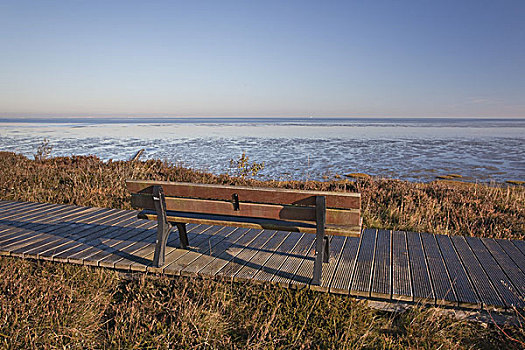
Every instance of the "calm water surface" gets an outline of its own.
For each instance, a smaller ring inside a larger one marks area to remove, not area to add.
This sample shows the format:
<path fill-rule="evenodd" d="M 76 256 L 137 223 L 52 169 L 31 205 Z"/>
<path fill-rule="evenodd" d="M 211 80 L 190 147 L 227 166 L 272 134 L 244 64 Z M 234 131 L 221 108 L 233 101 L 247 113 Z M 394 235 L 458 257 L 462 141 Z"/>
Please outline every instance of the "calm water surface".
<path fill-rule="evenodd" d="M 144 158 L 156 158 L 215 173 L 232 173 L 229 160 L 238 158 L 245 151 L 251 161 L 266 163 L 259 176 L 264 179 L 324 179 L 353 172 L 362 172 L 377 176 L 418 181 L 429 181 L 440 175 L 451 173 L 461 174 L 469 181 L 525 180 L 525 119 L 450 119 L 312 118 L 164 118 L 160 119 L 144 118 L 28 118 L 24 119 L 0 118 L 0 150 L 17 152 L 31 157 L 44 139 L 48 139 L 52 148 L 52 156 L 79 155 L 93 154 L 103 159 L 129 159 L 138 149 L 145 148 Z"/>

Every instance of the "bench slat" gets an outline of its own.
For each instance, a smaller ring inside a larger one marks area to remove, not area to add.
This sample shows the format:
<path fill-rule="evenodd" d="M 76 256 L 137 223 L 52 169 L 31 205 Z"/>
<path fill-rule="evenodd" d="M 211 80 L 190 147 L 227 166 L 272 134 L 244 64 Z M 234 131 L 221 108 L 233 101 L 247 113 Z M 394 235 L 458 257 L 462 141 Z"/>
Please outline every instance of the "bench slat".
<path fill-rule="evenodd" d="M 255 217 L 278 220 L 308 221 L 315 222 L 315 207 L 306 207 L 277 205 L 248 203 L 240 202 L 237 212 L 231 202 L 194 199 L 185 198 L 165 197 L 166 209 L 170 211 L 189 212 L 195 212 L 218 215 L 222 215 L 244 217 Z M 351 210 L 326 209 L 326 223 L 328 224 L 345 226 L 350 225 L 360 225 L 360 215 L 359 210 L 355 209 Z M 153 209 L 155 208 L 152 195 L 142 194 L 133 194 L 131 202 L 134 208 Z"/>
<path fill-rule="evenodd" d="M 162 185 L 166 197 L 170 196 L 216 200 L 230 201 L 233 194 L 238 194 L 240 202 L 245 202 L 288 205 L 315 206 L 315 195 L 326 196 L 326 204 L 328 208 L 353 209 L 361 210 L 361 198 L 360 193 L 356 193 L 312 191 L 293 190 L 276 188 L 254 188 L 239 186 L 216 185 L 185 183 L 161 181 L 141 180 L 127 180 L 126 183 L 128 191 L 133 194 L 141 193 L 148 194 L 152 194 L 152 187 L 155 185 Z"/>
<path fill-rule="evenodd" d="M 167 218 L 169 222 L 177 222 L 194 223 L 210 225 L 222 225 L 249 228 L 275 230 L 299 232 L 315 234 L 316 230 L 315 224 L 311 224 L 298 222 L 285 221 L 246 217 L 241 217 L 214 215 L 179 212 L 167 212 Z M 359 225 L 340 226 L 332 225 L 327 225 L 324 232 L 328 235 L 341 236 L 359 236 L 361 228 Z M 157 220 L 156 212 L 144 210 L 139 213 L 138 217 L 142 219 Z"/>

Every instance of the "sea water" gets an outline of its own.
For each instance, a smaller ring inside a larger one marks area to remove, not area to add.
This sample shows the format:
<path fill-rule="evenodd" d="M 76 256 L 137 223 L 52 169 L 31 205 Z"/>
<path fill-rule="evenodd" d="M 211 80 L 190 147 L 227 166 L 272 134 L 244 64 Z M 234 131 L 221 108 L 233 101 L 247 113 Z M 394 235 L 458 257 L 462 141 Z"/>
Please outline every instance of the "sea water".
<path fill-rule="evenodd" d="M 159 159 L 184 166 L 217 174 L 234 174 L 236 170 L 230 167 L 230 159 L 237 160 L 244 151 L 250 162 L 264 163 L 264 167 L 256 177 L 262 179 L 297 180 L 323 180 L 358 172 L 381 177 L 403 179 L 413 181 L 431 181 L 439 175 L 460 174 L 468 181 L 481 182 L 515 180 L 525 180 L 525 119 L 352 118 L 158 118 L 134 117 L 126 118 L 99 117 L 95 118 L 0 118 L 0 150 L 21 153 L 31 158 L 45 139 L 49 141 L 52 156 L 95 155 L 104 160 L 127 160 L 140 149 L 146 150 L 141 159 Z"/>

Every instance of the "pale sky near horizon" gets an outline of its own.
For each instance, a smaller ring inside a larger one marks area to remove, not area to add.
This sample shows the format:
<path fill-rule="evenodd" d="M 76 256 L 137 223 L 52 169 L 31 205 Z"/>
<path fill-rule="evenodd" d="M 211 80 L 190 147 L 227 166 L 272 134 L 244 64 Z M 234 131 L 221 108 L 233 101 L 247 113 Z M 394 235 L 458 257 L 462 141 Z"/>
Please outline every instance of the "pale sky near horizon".
<path fill-rule="evenodd" d="M 494 0 L 450 1 L 52 1 L 0 1 L 0 115 L 103 115 L 148 114 L 178 116 L 303 116 L 484 117 L 525 117 L 525 1 Z"/>

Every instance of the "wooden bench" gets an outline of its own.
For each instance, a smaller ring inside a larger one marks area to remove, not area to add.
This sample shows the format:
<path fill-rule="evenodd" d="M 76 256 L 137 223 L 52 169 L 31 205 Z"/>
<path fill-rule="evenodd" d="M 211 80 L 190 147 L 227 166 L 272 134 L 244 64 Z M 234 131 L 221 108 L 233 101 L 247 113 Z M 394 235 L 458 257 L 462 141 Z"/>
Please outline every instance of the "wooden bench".
<path fill-rule="evenodd" d="M 189 244 L 186 229 L 186 223 L 231 226 L 249 228 L 310 233 L 316 234 L 316 253 L 312 283 L 319 285 L 322 273 L 322 263 L 329 260 L 329 236 L 337 235 L 344 236 L 358 236 L 361 231 L 361 221 L 360 213 L 361 199 L 359 193 L 349 193 L 291 190 L 272 188 L 261 188 L 140 180 L 127 180 L 126 184 L 131 196 L 131 203 L 134 208 L 143 209 L 137 216 L 141 219 L 158 220 L 156 244 L 153 263 L 157 267 L 164 265 L 166 245 L 172 223 L 178 228 L 181 248 L 187 248 Z"/>

